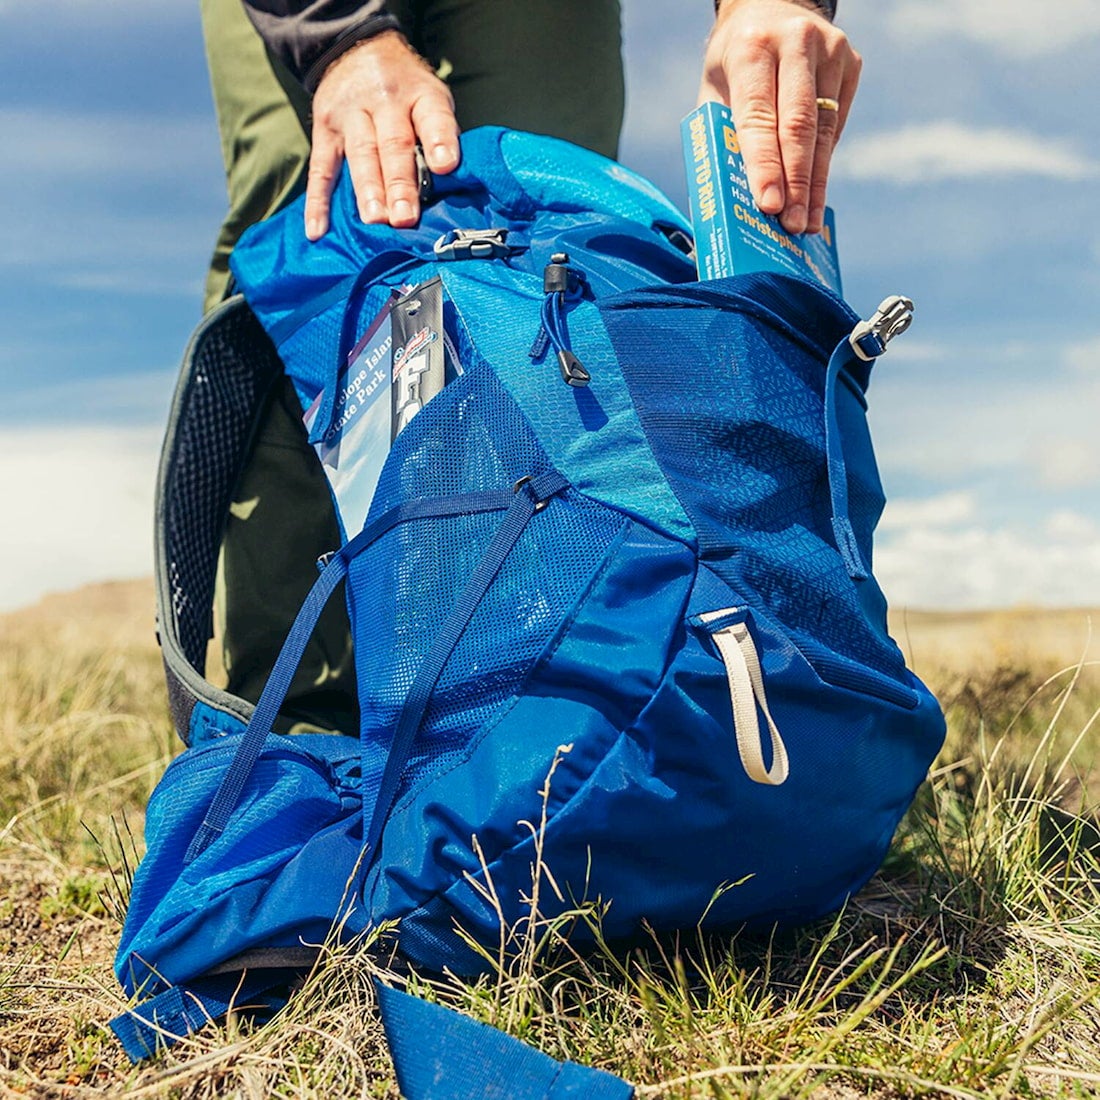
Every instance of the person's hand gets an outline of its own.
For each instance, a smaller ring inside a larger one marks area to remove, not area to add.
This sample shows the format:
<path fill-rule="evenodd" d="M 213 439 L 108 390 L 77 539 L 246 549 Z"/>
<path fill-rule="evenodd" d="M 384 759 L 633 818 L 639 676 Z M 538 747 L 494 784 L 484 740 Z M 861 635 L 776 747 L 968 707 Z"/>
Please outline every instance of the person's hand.
<path fill-rule="evenodd" d="M 308 173 L 305 209 L 305 233 L 313 241 L 328 230 L 331 195 L 345 158 L 349 164 L 360 218 L 367 223 L 389 222 L 396 227 L 414 226 L 419 218 L 419 193 L 415 161 L 415 143 L 421 143 L 429 169 L 442 175 L 456 168 L 460 155 L 453 99 L 448 89 L 399 33 L 390 30 L 355 45 L 328 66 L 313 96 L 312 149 Z"/>
<path fill-rule="evenodd" d="M 815 9 L 794 0 L 723 0 L 706 51 L 698 102 L 716 100 L 730 105 L 752 194 L 761 211 L 778 216 L 789 233 L 818 232 L 822 229 L 831 155 L 847 119 L 858 82 L 862 61 L 844 34 Z M 839 110 L 817 104 L 819 98 L 835 101 Z"/>

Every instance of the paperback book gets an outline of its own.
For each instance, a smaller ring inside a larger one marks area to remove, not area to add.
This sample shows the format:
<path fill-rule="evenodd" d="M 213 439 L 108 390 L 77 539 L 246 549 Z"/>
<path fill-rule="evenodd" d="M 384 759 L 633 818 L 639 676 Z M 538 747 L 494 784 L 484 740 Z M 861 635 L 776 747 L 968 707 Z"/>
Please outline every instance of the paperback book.
<path fill-rule="evenodd" d="M 762 213 L 753 202 L 730 109 L 722 103 L 710 102 L 700 106 L 683 120 L 681 128 L 699 279 L 708 280 L 757 271 L 769 271 L 812 278 L 842 296 L 833 210 L 826 206 L 823 231 L 818 234 L 789 234 L 776 217 Z"/>

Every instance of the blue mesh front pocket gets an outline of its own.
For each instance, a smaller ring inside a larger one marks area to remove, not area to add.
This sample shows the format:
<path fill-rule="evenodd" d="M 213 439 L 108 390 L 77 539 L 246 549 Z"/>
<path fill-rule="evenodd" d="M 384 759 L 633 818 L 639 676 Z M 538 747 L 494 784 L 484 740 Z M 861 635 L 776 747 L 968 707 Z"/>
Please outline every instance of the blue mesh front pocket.
<path fill-rule="evenodd" d="M 549 649 L 603 565 L 609 548 L 626 523 L 625 518 L 570 489 L 555 497 L 534 516 L 506 557 L 448 658 L 433 691 L 403 773 L 403 790 L 427 773 L 445 768 L 481 729 L 516 698 L 541 655 Z M 485 514 L 421 518 L 400 524 L 357 557 L 349 573 L 362 722 L 364 788 L 368 805 L 380 781 L 399 718 L 417 674 L 468 581 L 483 560 L 503 520 L 500 511 Z M 461 493 L 510 490 L 524 478 L 551 468 L 521 411 L 487 367 L 475 367 L 451 384 L 420 413 L 398 439 L 383 473 L 371 515 L 379 515 L 418 499 L 446 500 Z"/>

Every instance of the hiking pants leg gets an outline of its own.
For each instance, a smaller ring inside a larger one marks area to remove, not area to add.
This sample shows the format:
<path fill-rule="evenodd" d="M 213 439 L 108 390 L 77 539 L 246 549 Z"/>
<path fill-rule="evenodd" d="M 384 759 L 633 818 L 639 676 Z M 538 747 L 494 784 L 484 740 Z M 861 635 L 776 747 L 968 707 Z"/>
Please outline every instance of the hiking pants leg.
<path fill-rule="evenodd" d="M 341 538 L 326 478 L 305 433 L 297 394 L 287 379 L 277 378 L 260 416 L 249 457 L 235 487 L 223 537 L 216 600 L 228 691 L 256 703 L 296 614 L 318 575 L 316 563 L 319 556 L 340 546 Z M 283 703 L 284 732 L 310 727 L 354 734 L 358 733 L 358 710 L 350 626 L 342 586 L 329 601 L 308 644 Z"/>
<path fill-rule="evenodd" d="M 259 419 L 251 450 L 237 485 L 223 538 L 215 610 L 228 691 L 254 703 L 258 698 L 297 609 L 316 576 L 316 558 L 339 545 L 339 532 L 325 479 L 308 444 L 290 385 L 277 381 Z M 228 256 L 243 230 L 280 209 L 303 190 L 309 154 L 308 125 L 309 97 L 261 41 L 239 0 L 200 0 L 204 37 L 226 175 L 229 206 L 218 236 L 206 283 L 204 310 L 209 311 L 223 299 L 229 278 Z M 335 594 L 302 661 L 283 708 L 288 721 L 355 733 L 358 726 L 349 624 L 340 596 Z"/>
<path fill-rule="evenodd" d="M 247 17 L 241 0 L 200 0 L 206 54 L 226 176 L 229 206 L 218 236 L 206 282 L 204 313 L 219 304 L 229 279 L 228 256 L 245 228 L 269 216 L 303 191 L 309 155 L 309 97 L 280 62 L 269 53 Z"/>

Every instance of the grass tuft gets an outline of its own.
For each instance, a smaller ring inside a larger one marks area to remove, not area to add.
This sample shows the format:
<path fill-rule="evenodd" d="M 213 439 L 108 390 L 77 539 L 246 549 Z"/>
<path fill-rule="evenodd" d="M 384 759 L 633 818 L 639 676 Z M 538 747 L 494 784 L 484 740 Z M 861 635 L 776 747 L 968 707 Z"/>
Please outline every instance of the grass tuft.
<path fill-rule="evenodd" d="M 104 1023 L 126 1007 L 111 972 L 111 959 L 138 855 L 144 802 L 174 751 L 157 653 L 149 644 L 79 630 L 62 644 L 25 624 L 0 642 L 0 1094 L 63 1097 L 397 1097 L 375 1009 L 375 976 L 505 1029 L 552 1055 L 606 1068 L 633 1081 L 641 1098 L 1055 1097 L 1100 1096 L 1100 787 L 1088 767 L 1100 744 L 1100 672 L 1085 661 L 1061 667 L 1001 645 L 923 672 L 946 704 L 949 741 L 903 823 L 881 873 L 833 919 L 782 935 L 648 935 L 627 950 L 602 937 L 603 899 L 567 901 L 541 855 L 545 808 L 557 760 L 543 788 L 544 818 L 529 825 L 536 844 L 525 918 L 502 932 L 478 981 L 408 971 L 391 959 L 391 928 L 346 943 L 334 932 L 288 1005 L 262 1028 L 243 1009 L 138 1068 L 129 1066 Z M 582 956 L 571 945 L 571 933 L 580 925 L 596 946 Z M 928 622 L 921 620 L 920 652 L 937 652 Z M 495 886 L 485 874 L 477 879 L 492 904 Z"/>

